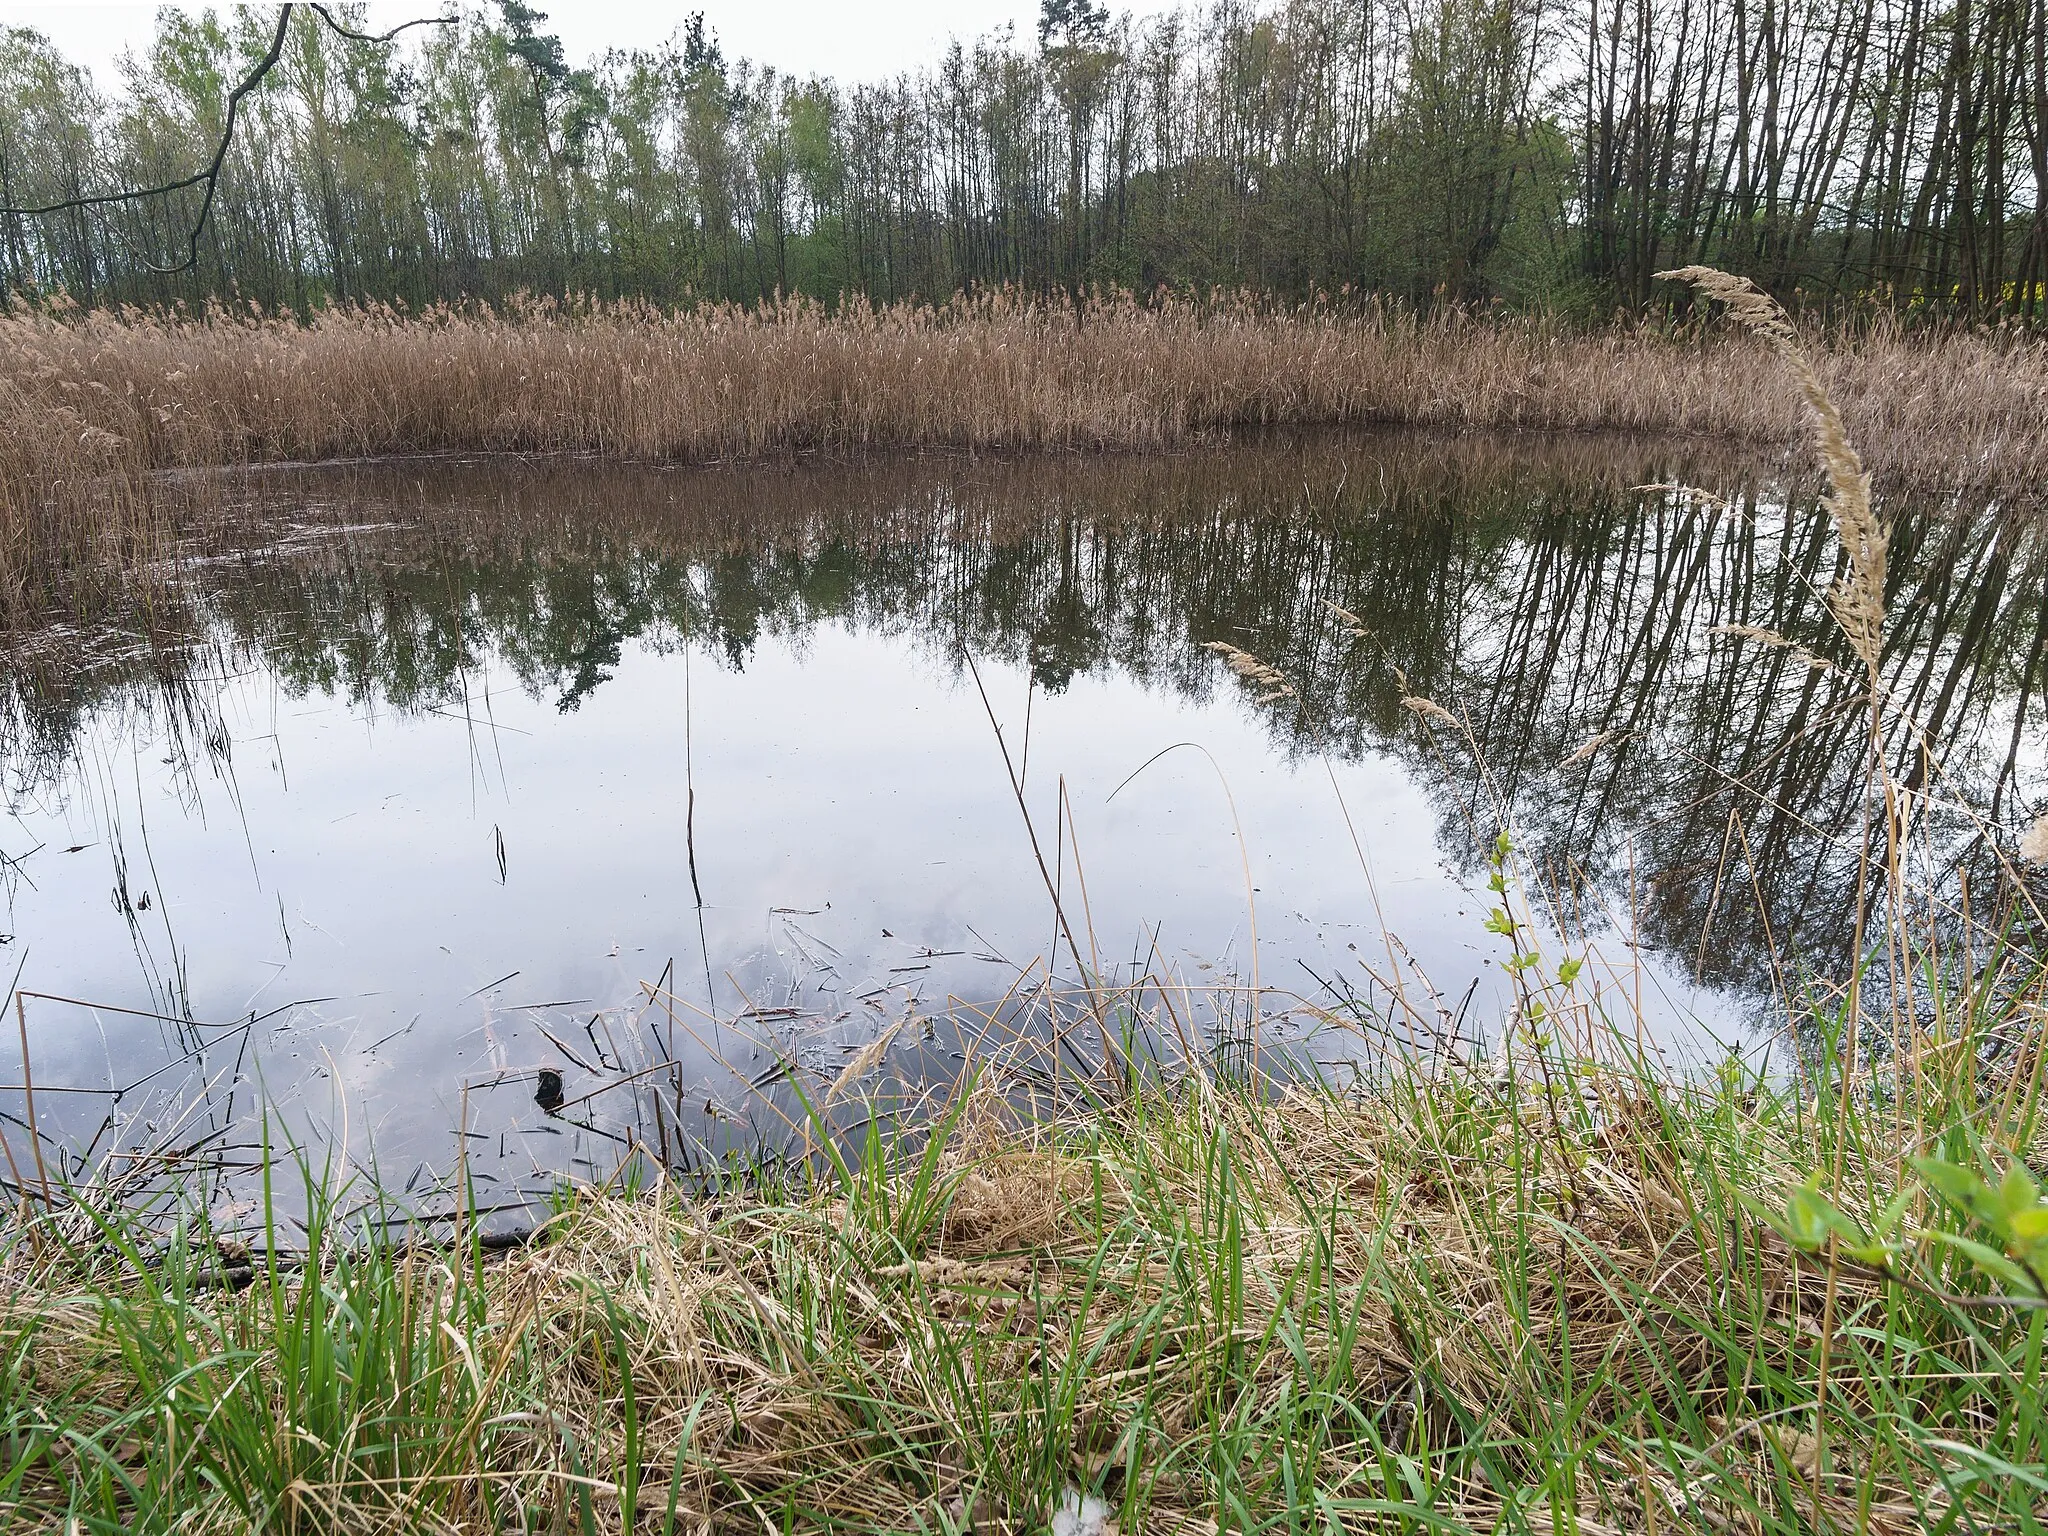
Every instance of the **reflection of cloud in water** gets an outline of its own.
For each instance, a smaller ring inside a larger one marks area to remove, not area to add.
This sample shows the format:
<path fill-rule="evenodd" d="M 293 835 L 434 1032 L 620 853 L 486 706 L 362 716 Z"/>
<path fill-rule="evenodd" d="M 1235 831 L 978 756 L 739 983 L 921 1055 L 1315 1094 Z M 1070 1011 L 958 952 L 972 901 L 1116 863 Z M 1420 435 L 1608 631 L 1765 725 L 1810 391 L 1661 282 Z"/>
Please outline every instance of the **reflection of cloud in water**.
<path fill-rule="evenodd" d="M 220 1020 L 308 997 L 258 1042 L 267 1089 L 308 1096 L 335 1069 L 385 1147 L 445 1136 L 462 1081 L 535 1064 L 540 1017 L 579 1031 L 659 973 L 693 1003 L 793 1018 L 840 1044 L 883 1025 L 876 1003 L 928 1012 L 1002 991 L 1033 957 L 1066 963 L 987 721 L 958 661 L 962 643 L 978 657 L 1071 911 L 1084 913 L 1105 970 L 1247 973 L 1249 930 L 1237 840 L 1217 770 L 1189 752 L 1162 759 L 1112 802 L 1108 792 L 1162 746 L 1197 739 L 1212 755 L 1241 817 L 1257 890 L 1262 981 L 1316 998 L 1374 997 L 1400 963 L 1485 1020 L 1503 1008 L 1481 906 L 1466 894 L 1503 802 L 1573 926 L 1635 928 L 1648 940 L 1653 1011 L 1735 1027 L 1769 993 L 1772 947 L 1832 963 L 1851 870 L 1832 832 L 1852 822 L 1858 731 L 1840 678 L 1715 629 L 1757 623 L 1829 655 L 1822 521 L 1750 493 L 1724 514 L 1623 488 L 1687 471 L 1647 456 L 1497 462 L 1465 446 L 1354 438 L 1187 457 L 704 473 L 435 464 L 272 478 L 314 529 L 196 570 L 182 648 L 102 649 L 68 673 L 47 650 L 8 677 L 9 927 L 31 948 L 30 987 Z M 1929 724 L 1947 769 L 2012 815 L 2042 651 L 2038 544 L 1897 508 L 1894 686 Z M 108 1082 L 110 1055 L 163 1049 L 143 1032 L 66 1027 L 51 1014 L 35 1046 L 50 1081 Z M 1202 646 L 1220 639 L 1284 670 L 1298 694 L 1257 703 Z M 1486 765 L 1402 706 L 1404 694 L 1430 697 L 1468 720 Z M 1369 895 L 1350 841 L 1354 826 L 1373 868 Z"/>

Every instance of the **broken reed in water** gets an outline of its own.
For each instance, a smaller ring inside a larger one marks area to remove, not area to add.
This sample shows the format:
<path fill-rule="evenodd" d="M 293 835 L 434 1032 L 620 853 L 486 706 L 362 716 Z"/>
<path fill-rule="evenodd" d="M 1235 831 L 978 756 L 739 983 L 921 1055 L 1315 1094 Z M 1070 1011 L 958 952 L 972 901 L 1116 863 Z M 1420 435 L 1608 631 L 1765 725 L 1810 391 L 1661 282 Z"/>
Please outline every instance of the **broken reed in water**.
<path fill-rule="evenodd" d="M 1645 326 L 1584 333 L 1539 318 L 1221 303 L 1094 301 L 1080 309 L 986 295 L 930 306 L 822 308 L 808 301 L 668 313 L 643 304 L 530 303 L 406 314 L 383 308 L 333 309 L 307 323 L 214 309 L 199 317 L 13 310 L 0 319 L 0 610 L 49 602 L 61 572 L 128 571 L 163 549 L 177 504 L 214 495 L 204 482 L 162 483 L 159 471 L 425 452 L 556 452 L 689 462 L 795 450 L 1159 449 L 1257 427 L 1400 423 L 1458 430 L 1635 431 L 1788 445 L 1800 396 L 1776 373 L 1738 389 L 1722 332 L 1677 337 Z M 1882 320 L 1819 351 L 1818 371 L 1882 484 L 2031 494 L 2048 446 L 2048 346 L 2003 333 L 1910 333 Z"/>

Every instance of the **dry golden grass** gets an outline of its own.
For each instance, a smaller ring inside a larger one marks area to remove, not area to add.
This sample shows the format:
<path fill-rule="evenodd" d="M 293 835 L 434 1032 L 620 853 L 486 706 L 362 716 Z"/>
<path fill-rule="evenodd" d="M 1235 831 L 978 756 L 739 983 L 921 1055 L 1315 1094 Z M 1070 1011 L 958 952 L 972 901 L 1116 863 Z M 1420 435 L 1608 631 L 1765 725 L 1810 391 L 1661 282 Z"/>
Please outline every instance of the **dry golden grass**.
<path fill-rule="evenodd" d="M 1246 428 L 1400 423 L 1462 430 L 1643 431 L 1790 446 L 1798 417 L 1798 383 L 1775 373 L 1736 389 L 1722 331 L 1678 339 L 1644 328 L 1581 334 L 1537 319 L 1320 311 L 1099 300 L 1081 313 L 1000 297 L 838 313 L 796 300 L 754 311 L 715 306 L 675 315 L 641 305 L 533 304 L 407 315 L 378 307 L 327 312 L 311 323 L 217 311 L 198 317 L 13 310 L 0 326 L 0 593 L 12 606 L 59 567 L 132 560 L 162 545 L 161 471 L 441 451 L 569 453 L 695 462 L 795 450 L 1160 449 Z M 1913 335 L 1882 325 L 1814 354 L 1816 372 L 1883 486 L 1936 486 L 2029 495 L 2048 448 L 2048 346 L 2003 334 Z"/>

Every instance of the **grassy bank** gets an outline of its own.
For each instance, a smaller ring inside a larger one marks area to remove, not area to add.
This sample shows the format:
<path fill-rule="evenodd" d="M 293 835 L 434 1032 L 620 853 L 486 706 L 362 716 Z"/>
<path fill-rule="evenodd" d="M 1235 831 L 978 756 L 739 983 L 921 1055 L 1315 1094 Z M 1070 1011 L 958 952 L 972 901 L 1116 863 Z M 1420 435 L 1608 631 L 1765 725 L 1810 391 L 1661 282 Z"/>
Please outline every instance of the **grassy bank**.
<path fill-rule="evenodd" d="M 1912 1174 L 1908 1153 L 2003 1165 L 2035 1136 L 2039 1055 L 2016 1077 L 1923 1074 L 1903 1095 L 1896 1079 L 1760 1081 L 1736 1069 L 1682 1086 L 1626 1058 L 1597 1062 L 1552 1042 L 1473 1069 L 1390 1063 L 1356 1095 L 1259 1099 L 1203 1076 L 1060 1126 L 1017 1127 L 990 1093 L 964 1092 L 930 1144 L 818 1160 L 811 1175 L 703 1202 L 670 1190 L 577 1197 L 536 1240 L 500 1259 L 462 1248 L 382 1255 L 315 1220 L 303 1270 L 254 1263 L 247 1289 L 208 1288 L 230 1262 L 195 1224 L 158 1247 L 126 1220 L 64 1219 L 16 1236 L 0 1308 L 0 1505 L 15 1528 L 98 1530 L 1038 1531 L 1072 1494 L 1099 1500 L 1120 1531 L 2026 1532 L 2048 1517 L 2041 1379 L 2044 1312 L 1978 1271 L 1954 1243 L 2000 1240 Z M 1811 1169 L 1832 1170 L 1833 1204 L 1866 1226 L 1903 1190 L 1896 1258 L 1863 1263 L 1773 1230 L 1787 1194 Z M 1996 1018 L 1959 995 L 1952 1063 Z"/>
<path fill-rule="evenodd" d="M 131 569 L 161 547 L 181 500 L 207 492 L 158 479 L 163 470 L 424 452 L 556 452 L 687 462 L 798 450 L 1160 449 L 1256 427 L 1397 423 L 1463 430 L 1634 431 L 1789 446 L 1796 432 L 1797 392 L 1773 374 L 1736 389 L 1752 344 L 1716 329 L 1678 335 L 1628 327 L 1588 334 L 1535 319 L 1218 307 L 1097 302 L 1082 312 L 998 299 L 829 314 L 810 304 L 669 314 L 634 305 L 398 314 L 374 309 L 332 311 L 310 325 L 243 314 L 170 319 L 133 313 L 54 316 L 18 311 L 0 319 L 0 600 L 17 609 L 65 569 Z M 1818 349 L 1820 371 L 1883 484 L 2029 494 L 2048 446 L 2048 347 L 2001 333 L 1908 334 L 1882 326 Z"/>

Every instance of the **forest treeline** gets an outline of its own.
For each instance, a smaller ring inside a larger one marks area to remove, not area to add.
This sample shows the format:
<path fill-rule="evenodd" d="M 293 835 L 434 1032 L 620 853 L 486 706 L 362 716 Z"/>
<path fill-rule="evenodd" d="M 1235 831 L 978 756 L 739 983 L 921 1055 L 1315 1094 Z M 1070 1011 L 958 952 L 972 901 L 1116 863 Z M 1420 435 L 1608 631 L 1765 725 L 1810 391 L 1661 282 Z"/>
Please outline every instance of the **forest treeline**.
<path fill-rule="evenodd" d="M 938 64 L 874 84 L 799 78 L 725 54 L 699 14 L 656 51 L 614 51 L 577 67 L 533 8 L 508 1 L 390 44 L 352 40 L 301 7 L 278 65 L 248 99 L 193 266 L 178 273 L 201 188 L 114 206 L 0 217 L 0 286 L 93 304 L 238 298 L 305 311 L 324 302 L 497 300 L 516 292 L 750 302 L 779 293 L 892 301 L 1005 284 L 1033 293 L 1245 289 L 1287 300 L 1370 291 L 1411 301 L 1504 302 L 1597 316 L 1654 302 L 1657 269 L 1700 261 L 1744 273 L 1806 306 L 1879 304 L 1981 320 L 2048 317 L 2048 0 L 1295 0 L 1264 6 L 1229 0 L 1146 20 L 1114 15 L 1090 0 L 1045 0 L 1036 32 L 956 43 Z M 33 30 L 0 31 L 0 206 L 31 207 L 187 177 L 213 156 L 229 91 L 269 46 L 277 11 L 243 6 L 231 14 L 167 12 L 118 91 L 104 92 Z"/>

